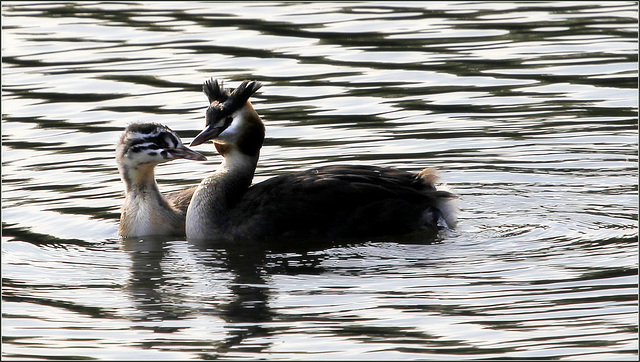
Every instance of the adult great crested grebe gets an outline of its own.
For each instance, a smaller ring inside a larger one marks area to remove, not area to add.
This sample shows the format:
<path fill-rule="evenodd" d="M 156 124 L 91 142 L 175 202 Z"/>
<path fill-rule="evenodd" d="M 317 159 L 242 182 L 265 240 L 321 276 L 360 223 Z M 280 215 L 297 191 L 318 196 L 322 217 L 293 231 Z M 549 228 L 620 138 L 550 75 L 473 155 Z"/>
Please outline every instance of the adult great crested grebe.
<path fill-rule="evenodd" d="M 201 161 L 206 160 L 205 156 L 184 146 L 177 134 L 166 126 L 153 123 L 135 123 L 128 126 L 121 136 L 116 148 L 116 159 L 121 178 L 125 185 L 125 200 L 122 207 L 118 234 L 123 237 L 129 237 L 151 235 L 185 235 L 184 226 L 187 206 L 196 187 L 171 193 L 164 196 L 159 191 L 154 175 L 154 169 L 158 164 L 180 158 Z"/>
<path fill-rule="evenodd" d="M 260 82 L 244 80 L 235 90 L 225 89 L 215 80 L 205 81 L 203 89 L 210 103 L 206 111 L 206 128 L 190 143 L 192 147 L 212 139 L 217 150 L 223 157 L 223 162 L 212 175 L 203 179 L 193 195 L 186 216 L 186 234 L 188 239 L 257 239 L 266 240 L 291 237 L 344 237 L 377 236 L 409 233 L 423 229 L 436 230 L 444 224 L 452 228 L 456 223 L 456 208 L 452 202 L 456 196 L 450 192 L 436 190 L 434 183 L 437 177 L 432 169 L 425 169 L 416 174 L 392 168 L 346 165 L 321 167 L 274 177 L 251 186 L 265 134 L 264 124 L 248 100 L 261 86 Z"/>

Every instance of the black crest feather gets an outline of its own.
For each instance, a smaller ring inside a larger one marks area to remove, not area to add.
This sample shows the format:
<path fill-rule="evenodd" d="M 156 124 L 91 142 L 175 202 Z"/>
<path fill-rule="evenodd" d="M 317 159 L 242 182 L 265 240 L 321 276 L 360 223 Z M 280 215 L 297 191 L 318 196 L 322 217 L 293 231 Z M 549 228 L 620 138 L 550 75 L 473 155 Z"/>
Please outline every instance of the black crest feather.
<path fill-rule="evenodd" d="M 235 89 L 223 88 L 223 82 L 212 78 L 204 82 L 203 89 L 210 103 L 216 101 L 220 103 L 224 103 L 227 102 L 226 106 L 231 106 L 231 104 L 243 104 L 258 90 L 262 87 L 262 82 L 245 80 Z"/>
<path fill-rule="evenodd" d="M 229 90 L 223 88 L 223 83 L 215 79 L 211 78 L 210 80 L 205 81 L 203 86 L 203 90 L 207 97 L 210 103 L 216 101 L 222 103 L 228 99 L 230 95 Z"/>
<path fill-rule="evenodd" d="M 262 87 L 262 83 L 255 81 L 244 80 L 230 95 L 228 100 L 234 104 L 240 105 L 245 103 L 256 91 Z"/>

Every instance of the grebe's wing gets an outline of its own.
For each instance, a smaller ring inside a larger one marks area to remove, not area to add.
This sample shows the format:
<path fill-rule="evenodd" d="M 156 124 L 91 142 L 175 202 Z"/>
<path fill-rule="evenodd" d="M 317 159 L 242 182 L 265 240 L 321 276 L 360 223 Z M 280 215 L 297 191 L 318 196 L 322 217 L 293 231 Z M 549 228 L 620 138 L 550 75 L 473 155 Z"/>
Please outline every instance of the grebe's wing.
<path fill-rule="evenodd" d="M 429 215 L 443 199 L 456 197 L 449 192 L 436 190 L 432 183 L 417 174 L 391 168 L 346 165 L 342 166 L 328 166 L 274 177 L 250 187 L 230 215 L 230 223 L 234 228 L 233 233 L 250 237 L 267 237 L 277 235 L 300 237 L 311 236 L 354 236 L 394 234 L 415 231 L 423 224 L 432 222 Z"/>

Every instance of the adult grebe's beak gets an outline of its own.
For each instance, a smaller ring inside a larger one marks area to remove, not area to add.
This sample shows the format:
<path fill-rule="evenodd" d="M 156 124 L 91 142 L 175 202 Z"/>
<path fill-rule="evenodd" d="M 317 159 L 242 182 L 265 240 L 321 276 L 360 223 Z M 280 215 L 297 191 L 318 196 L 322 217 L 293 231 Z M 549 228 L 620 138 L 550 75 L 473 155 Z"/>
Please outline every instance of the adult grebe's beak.
<path fill-rule="evenodd" d="M 225 126 L 215 125 L 217 124 L 211 124 L 199 133 L 190 144 L 191 147 L 199 145 L 207 141 L 215 138 L 221 134 L 226 128 Z"/>

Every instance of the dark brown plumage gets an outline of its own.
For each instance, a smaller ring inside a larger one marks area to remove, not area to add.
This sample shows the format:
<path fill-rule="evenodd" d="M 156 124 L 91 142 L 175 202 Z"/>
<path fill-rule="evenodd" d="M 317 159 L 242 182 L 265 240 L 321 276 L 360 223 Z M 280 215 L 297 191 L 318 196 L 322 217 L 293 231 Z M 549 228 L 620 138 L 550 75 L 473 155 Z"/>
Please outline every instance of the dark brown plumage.
<path fill-rule="evenodd" d="M 179 211 L 182 217 L 185 217 L 187 209 L 190 202 L 193 194 L 197 187 L 198 186 L 194 186 L 186 189 L 171 192 L 166 194 L 166 198 L 169 204 L 174 208 Z"/>
<path fill-rule="evenodd" d="M 391 168 L 368 166 L 341 165 L 317 168 L 274 177 L 250 187 L 229 213 L 229 230 L 236 236 L 256 238 L 325 236 L 335 237 L 367 236 L 401 234 L 422 230 L 437 230 L 441 213 L 436 207 L 439 201 L 455 198 L 454 194 L 444 191 L 439 191 L 425 178 L 412 173 Z"/>

